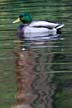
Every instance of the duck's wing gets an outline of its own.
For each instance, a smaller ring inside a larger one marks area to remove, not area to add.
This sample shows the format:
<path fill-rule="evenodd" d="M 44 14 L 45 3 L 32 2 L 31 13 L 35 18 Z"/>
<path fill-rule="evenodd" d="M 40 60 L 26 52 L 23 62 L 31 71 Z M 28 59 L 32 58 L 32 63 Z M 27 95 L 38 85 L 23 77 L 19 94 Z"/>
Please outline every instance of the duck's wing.
<path fill-rule="evenodd" d="M 32 27 L 45 27 L 50 29 L 54 28 L 59 29 L 63 27 L 65 25 L 62 24 L 54 23 L 46 21 L 34 21 L 29 25 Z"/>

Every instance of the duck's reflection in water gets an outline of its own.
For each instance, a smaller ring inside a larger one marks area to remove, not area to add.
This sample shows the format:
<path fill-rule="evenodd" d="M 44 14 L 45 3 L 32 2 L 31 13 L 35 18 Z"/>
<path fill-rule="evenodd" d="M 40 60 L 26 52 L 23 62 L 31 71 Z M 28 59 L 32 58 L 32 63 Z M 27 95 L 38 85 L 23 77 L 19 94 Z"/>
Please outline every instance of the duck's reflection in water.
<path fill-rule="evenodd" d="M 23 40 L 25 41 L 21 41 L 20 47 L 22 48 L 20 50 L 16 51 L 16 58 L 17 56 L 16 63 L 16 69 L 17 85 L 17 95 L 16 97 L 18 104 L 23 105 L 29 105 L 30 108 L 36 107 L 37 108 L 52 108 L 52 103 L 53 101 L 52 97 L 56 88 L 55 84 L 52 81 L 54 75 L 53 71 L 51 67 L 52 67 L 52 62 L 54 55 L 52 52 L 52 49 L 55 48 L 59 47 L 59 46 L 55 44 L 57 40 L 59 40 L 61 39 L 59 34 L 58 34 L 54 36 L 50 36 L 34 37 L 28 37 Z"/>

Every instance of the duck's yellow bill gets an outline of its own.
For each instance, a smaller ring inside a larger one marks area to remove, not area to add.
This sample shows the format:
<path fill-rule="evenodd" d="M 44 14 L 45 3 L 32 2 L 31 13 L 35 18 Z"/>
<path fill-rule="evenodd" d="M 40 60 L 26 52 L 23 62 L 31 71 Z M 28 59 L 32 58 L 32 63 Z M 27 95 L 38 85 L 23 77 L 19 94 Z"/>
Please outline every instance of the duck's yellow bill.
<path fill-rule="evenodd" d="M 16 20 L 11 23 L 15 23 L 20 22 L 20 18 L 17 18 Z"/>

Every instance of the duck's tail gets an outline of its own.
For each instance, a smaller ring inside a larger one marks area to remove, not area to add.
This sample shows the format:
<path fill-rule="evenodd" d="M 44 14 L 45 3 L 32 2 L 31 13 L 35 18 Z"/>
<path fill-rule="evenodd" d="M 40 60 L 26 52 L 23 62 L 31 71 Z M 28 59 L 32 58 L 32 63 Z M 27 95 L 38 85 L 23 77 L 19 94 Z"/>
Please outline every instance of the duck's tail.
<path fill-rule="evenodd" d="M 58 34 L 61 34 L 61 30 L 60 30 L 64 25 L 65 24 L 60 24 L 55 27 L 57 31 Z"/>
<path fill-rule="evenodd" d="M 65 24 L 60 24 L 55 27 L 57 30 L 62 28 L 64 25 Z"/>

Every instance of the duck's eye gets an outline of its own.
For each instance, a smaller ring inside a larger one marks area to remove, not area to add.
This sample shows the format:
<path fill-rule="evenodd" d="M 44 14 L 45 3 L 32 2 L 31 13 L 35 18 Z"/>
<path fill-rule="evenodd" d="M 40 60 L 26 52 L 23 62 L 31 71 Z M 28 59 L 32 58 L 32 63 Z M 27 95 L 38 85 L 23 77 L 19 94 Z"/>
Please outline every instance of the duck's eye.
<path fill-rule="evenodd" d="M 24 16 L 22 15 L 18 16 L 21 18 Z"/>
<path fill-rule="evenodd" d="M 21 14 L 19 17 L 22 18 L 25 16 Z"/>

